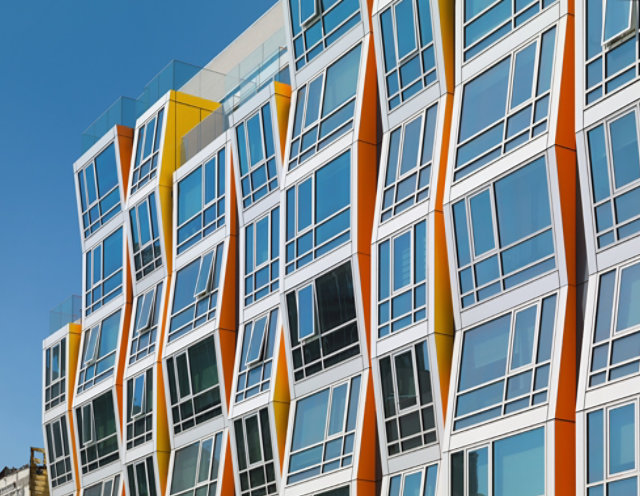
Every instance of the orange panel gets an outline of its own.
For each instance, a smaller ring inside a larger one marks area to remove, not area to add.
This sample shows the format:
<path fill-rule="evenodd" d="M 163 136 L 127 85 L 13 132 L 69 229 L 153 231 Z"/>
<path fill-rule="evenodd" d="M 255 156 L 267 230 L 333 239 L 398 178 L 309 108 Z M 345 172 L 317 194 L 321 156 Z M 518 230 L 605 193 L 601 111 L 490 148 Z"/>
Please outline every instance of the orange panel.
<path fill-rule="evenodd" d="M 576 494 L 575 458 L 575 423 L 561 420 L 557 420 L 554 425 L 555 429 L 555 465 L 554 469 L 555 483 L 555 495 L 571 495 Z"/>
<path fill-rule="evenodd" d="M 286 147 L 286 143 L 288 123 L 292 91 L 290 86 L 279 82 L 274 82 L 275 103 L 276 109 L 276 117 L 278 129 L 277 128 L 280 144 L 281 157 L 284 158 Z"/>
<path fill-rule="evenodd" d="M 128 341 L 132 304 L 132 289 L 131 266 L 128 247 L 126 250 L 125 263 L 126 284 L 125 303 L 123 307 L 122 328 L 122 333 L 118 348 L 118 360 L 115 383 L 118 410 L 121 421 L 120 426 L 121 441 L 124 439 L 124 420 L 123 410 L 124 406 L 123 399 L 123 378 L 128 356 Z M 127 237 L 125 234 L 124 239 L 125 246 L 127 246 Z"/>
<path fill-rule="evenodd" d="M 134 130 L 128 127 L 117 125 L 116 128 L 116 138 L 118 142 L 119 153 L 120 153 L 119 159 L 121 171 L 123 196 L 126 201 L 128 190 L 128 184 L 130 169 L 130 165 L 132 153 Z"/>
<path fill-rule="evenodd" d="M 557 129 L 555 139 L 555 144 L 575 150 L 576 146 L 575 141 L 575 73 L 574 23 L 574 16 L 566 16 L 566 29 L 565 44 L 562 59 L 563 60 L 560 91 L 558 96 L 560 101 L 558 114 Z"/>
<path fill-rule="evenodd" d="M 220 496 L 235 496 L 235 488 L 234 473 L 230 443 L 230 435 L 227 438 L 227 444 L 224 465 L 222 474 L 219 483 L 221 487 L 220 492 Z"/>
<path fill-rule="evenodd" d="M 365 38 L 366 42 L 364 45 L 367 46 L 364 74 L 364 84 L 362 100 L 362 105 L 358 135 L 358 140 L 366 142 L 375 145 L 378 141 L 377 133 L 378 111 L 378 99 L 377 76 L 375 53 L 373 37 L 374 36 L 370 35 Z M 375 160 L 371 165 L 377 164 L 377 155 Z M 374 166 L 374 176 L 376 170 Z"/>
<path fill-rule="evenodd" d="M 361 436 L 361 443 L 357 473 L 357 479 L 367 481 L 376 481 L 378 473 L 378 444 L 376 422 L 376 411 L 371 368 L 366 371 L 366 388 L 364 408 L 364 415 Z"/>

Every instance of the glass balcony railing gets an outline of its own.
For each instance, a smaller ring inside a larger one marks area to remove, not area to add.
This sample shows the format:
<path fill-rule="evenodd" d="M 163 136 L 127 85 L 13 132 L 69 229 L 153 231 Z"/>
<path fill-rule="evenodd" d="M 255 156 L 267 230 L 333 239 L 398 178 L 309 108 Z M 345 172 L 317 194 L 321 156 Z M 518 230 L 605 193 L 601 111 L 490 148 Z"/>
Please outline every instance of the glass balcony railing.
<path fill-rule="evenodd" d="M 117 99 L 114 103 L 83 132 L 81 136 L 82 144 L 82 152 L 87 150 L 115 125 L 122 125 L 130 127 L 134 127 L 137 116 L 136 109 L 137 103 L 135 99 L 122 96 Z"/>
<path fill-rule="evenodd" d="M 68 324 L 73 322 L 77 322 L 81 320 L 82 302 L 81 297 L 77 295 L 72 295 L 64 301 L 49 311 L 49 334 L 51 334 Z"/>

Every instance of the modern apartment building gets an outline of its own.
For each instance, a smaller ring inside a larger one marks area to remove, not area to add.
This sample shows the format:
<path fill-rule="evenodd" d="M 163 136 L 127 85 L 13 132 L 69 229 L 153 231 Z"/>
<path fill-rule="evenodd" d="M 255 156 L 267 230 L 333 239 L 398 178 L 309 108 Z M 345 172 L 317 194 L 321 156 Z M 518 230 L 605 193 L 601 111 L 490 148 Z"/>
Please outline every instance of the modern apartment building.
<path fill-rule="evenodd" d="M 81 318 L 57 329 L 44 342 L 43 422 L 52 496 L 366 496 L 466 496 L 637 495 L 640 466 L 640 4 L 629 0 L 281 0 L 202 69 L 172 61 L 135 99 L 121 98 L 83 134 L 84 152 L 74 165 L 84 273 Z"/>

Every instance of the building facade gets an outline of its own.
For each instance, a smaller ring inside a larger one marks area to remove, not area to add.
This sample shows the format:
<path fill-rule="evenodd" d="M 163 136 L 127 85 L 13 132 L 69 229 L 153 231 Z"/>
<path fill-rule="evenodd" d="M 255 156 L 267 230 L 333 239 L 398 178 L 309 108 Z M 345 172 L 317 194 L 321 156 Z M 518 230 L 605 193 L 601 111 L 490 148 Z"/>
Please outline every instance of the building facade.
<path fill-rule="evenodd" d="M 82 316 L 52 333 L 44 342 L 43 421 L 52 496 L 268 496 L 379 496 L 636 495 L 640 473 L 640 310 L 640 194 L 640 8 L 638 2 L 622 0 L 281 0 L 202 69 L 173 61 L 135 99 L 121 98 L 83 134 L 84 153 L 74 164 L 83 260 Z"/>

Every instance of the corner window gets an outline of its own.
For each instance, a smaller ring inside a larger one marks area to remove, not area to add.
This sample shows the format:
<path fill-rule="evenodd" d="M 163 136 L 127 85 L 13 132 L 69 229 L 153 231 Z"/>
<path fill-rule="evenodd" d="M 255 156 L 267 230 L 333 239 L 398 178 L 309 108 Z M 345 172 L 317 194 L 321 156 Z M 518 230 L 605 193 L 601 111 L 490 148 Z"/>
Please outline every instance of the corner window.
<path fill-rule="evenodd" d="M 275 337 L 278 330 L 278 308 L 258 317 L 252 321 L 245 323 L 243 332 L 241 358 L 238 373 L 235 401 L 240 402 L 261 392 L 269 390 L 271 382 L 272 360 Z"/>
<path fill-rule="evenodd" d="M 255 114 L 237 126 L 236 133 L 239 157 L 240 179 L 242 194 L 242 206 L 247 208 L 272 191 L 278 189 L 278 178 L 274 143 L 272 116 L 270 105 L 268 102 Z"/>
<path fill-rule="evenodd" d="M 220 432 L 213 436 L 194 443 L 176 451 L 174 457 L 169 496 L 186 496 L 194 494 L 208 494 L 214 496 L 217 492 L 222 444 L 222 433 Z"/>
<path fill-rule="evenodd" d="M 360 375 L 334 386 L 297 401 L 288 469 L 288 485 L 297 482 L 344 467 L 351 466 L 355 437 L 356 421 L 359 401 Z"/>
<path fill-rule="evenodd" d="M 298 90 L 296 101 L 296 107 L 291 140 L 289 170 L 291 170 L 353 128 L 353 123 L 360 62 L 361 46 L 360 44 L 331 65 L 320 75 Z"/>
<path fill-rule="evenodd" d="M 85 253 L 85 316 L 87 316 L 115 297 L 122 293 L 123 279 L 122 275 L 123 259 L 123 235 L 121 227 L 95 247 Z"/>
<path fill-rule="evenodd" d="M 244 273 L 245 299 L 245 306 L 250 305 L 279 289 L 279 260 L 280 208 L 277 207 L 261 218 L 245 227 L 245 269 Z"/>
<path fill-rule="evenodd" d="M 95 326 L 85 331 L 84 335 L 82 353 L 82 359 L 78 379 L 78 393 L 87 389 L 112 375 L 115 367 L 116 351 L 120 332 L 121 318 L 121 312 L 118 311 L 107 317 Z"/>
<path fill-rule="evenodd" d="M 126 392 L 127 396 L 126 429 L 127 449 L 131 449 L 152 439 L 153 419 L 153 367 L 127 381 Z"/>
<path fill-rule="evenodd" d="M 61 341 L 46 349 L 45 354 L 45 410 L 49 410 L 55 406 L 64 402 L 66 397 L 66 338 L 63 338 Z"/>
<path fill-rule="evenodd" d="M 638 137 L 638 112 L 636 107 L 629 112 L 597 126 L 587 132 L 588 151 L 597 247 L 601 249 L 640 232 L 640 141 Z"/>
<path fill-rule="evenodd" d="M 219 284 L 222 268 L 223 252 L 224 244 L 220 243 L 216 248 L 200 257 L 179 270 L 176 275 L 174 289 L 168 340 L 172 341 L 199 326 L 214 319 L 216 315 Z"/>
<path fill-rule="evenodd" d="M 385 222 L 394 216 L 429 198 L 431 171 L 437 114 L 437 105 L 433 105 L 423 114 L 402 125 L 391 132 L 388 144 L 388 153 L 382 198 L 381 215 L 381 222 Z"/>
<path fill-rule="evenodd" d="M 164 125 L 164 107 L 150 119 L 138 128 L 136 136 L 136 147 L 135 158 L 132 172 L 130 193 L 132 194 L 151 180 L 156 177 L 160 159 L 159 155 L 160 143 L 162 139 L 162 133 Z"/>
<path fill-rule="evenodd" d="M 286 193 L 286 273 L 288 274 L 350 240 L 351 202 L 351 152 L 347 151 L 319 169 L 311 176 L 288 189 Z"/>
<path fill-rule="evenodd" d="M 202 239 L 223 226 L 225 222 L 225 170 L 226 164 L 224 147 L 203 164 L 199 166 L 177 184 L 177 236 L 176 240 L 177 254 L 181 253 Z"/>
<path fill-rule="evenodd" d="M 501 61 L 483 73 L 464 85 L 455 167 L 454 180 L 461 178 L 534 138 L 547 130 L 548 117 L 556 33 L 555 27 L 543 33 L 531 43 Z"/>
<path fill-rule="evenodd" d="M 155 351 L 157 331 L 159 320 L 163 290 L 163 284 L 162 282 L 136 298 L 136 309 L 134 317 L 134 324 L 130 348 L 129 363 L 132 364 L 141 359 L 151 354 Z"/>
<path fill-rule="evenodd" d="M 462 308 L 466 308 L 541 275 L 555 268 L 555 254 L 545 159 L 541 158 L 498 180 L 482 191 L 476 192 L 452 205 L 457 255 L 458 277 Z"/>
<path fill-rule="evenodd" d="M 120 211 L 120 199 L 118 168 L 115 151 L 115 144 L 111 143 L 86 166 L 77 173 L 77 181 L 80 200 L 83 233 L 84 239 L 97 230 Z"/>
<path fill-rule="evenodd" d="M 49 479 L 53 488 L 73 480 L 72 466 L 67 427 L 66 415 L 63 416 L 50 423 L 45 425 L 45 430 L 48 453 Z"/>
<path fill-rule="evenodd" d="M 273 451 L 269 421 L 268 408 L 263 408 L 256 414 L 234 421 L 234 429 L 240 481 L 240 496 L 248 496 L 255 494 L 269 495 L 278 493 L 275 474 L 276 469 L 273 458 Z"/>
<path fill-rule="evenodd" d="M 76 415 L 80 452 L 80 456 L 82 473 L 85 474 L 119 460 L 119 450 L 114 406 L 112 392 L 108 392 L 96 398 L 84 405 L 76 408 Z"/>
<path fill-rule="evenodd" d="M 127 466 L 127 473 L 129 489 L 129 496 L 156 496 L 156 485 L 154 471 L 153 457 L 150 457 L 133 463 Z"/>
<path fill-rule="evenodd" d="M 554 333 L 557 296 L 552 295 L 528 307 L 519 309 L 464 332 L 456 400 L 454 430 L 462 429 L 495 418 L 547 402 L 551 353 Z"/>
<path fill-rule="evenodd" d="M 346 263 L 319 277 L 312 282 L 312 290 L 303 288 L 289 292 L 286 297 L 294 377 L 296 381 L 303 379 L 344 361 L 360 353 L 358 330 L 356 318 L 356 306 L 354 294 L 351 264 Z"/>
<path fill-rule="evenodd" d="M 135 268 L 135 279 L 139 280 L 150 273 L 154 270 L 162 265 L 162 255 L 160 243 L 160 230 L 158 224 L 157 206 L 156 204 L 155 193 L 151 193 L 146 199 L 136 206 L 131 209 L 129 213 L 132 243 L 133 249 L 133 257 Z"/>
<path fill-rule="evenodd" d="M 378 244 L 378 338 L 382 337 L 405 328 L 426 318 L 426 274 L 427 256 L 426 252 L 427 238 L 426 220 L 418 223 L 408 230 Z"/>
<path fill-rule="evenodd" d="M 403 473 L 390 478 L 388 496 L 435 496 L 438 464 L 427 467 L 418 471 Z M 487 493 L 471 493 L 475 496 L 479 496 Z"/>
<path fill-rule="evenodd" d="M 85 489 L 84 490 L 83 496 L 116 496 L 121 494 L 120 479 L 120 475 L 118 474 L 102 481 Z"/>
<path fill-rule="evenodd" d="M 222 414 L 221 399 L 214 339 L 209 337 L 191 346 L 184 352 L 168 358 L 166 364 L 168 376 L 174 432 L 176 434 Z"/>

